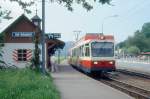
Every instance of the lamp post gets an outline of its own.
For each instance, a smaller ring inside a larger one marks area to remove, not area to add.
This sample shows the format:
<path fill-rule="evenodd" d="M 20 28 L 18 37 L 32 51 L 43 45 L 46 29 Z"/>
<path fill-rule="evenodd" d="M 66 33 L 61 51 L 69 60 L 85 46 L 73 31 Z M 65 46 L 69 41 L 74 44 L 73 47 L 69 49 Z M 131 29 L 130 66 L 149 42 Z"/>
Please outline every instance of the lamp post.
<path fill-rule="evenodd" d="M 104 28 L 104 24 L 105 20 L 110 18 L 117 17 L 119 16 L 117 15 L 111 15 L 113 16 L 108 16 L 103 18 L 102 23 L 102 33 L 103 35 Z"/>
<path fill-rule="evenodd" d="M 75 40 L 78 41 L 79 37 L 79 36 L 81 32 L 80 30 L 76 30 L 72 32 L 76 33 L 75 34 Z"/>
<path fill-rule="evenodd" d="M 42 73 L 45 74 L 45 0 L 42 0 Z"/>

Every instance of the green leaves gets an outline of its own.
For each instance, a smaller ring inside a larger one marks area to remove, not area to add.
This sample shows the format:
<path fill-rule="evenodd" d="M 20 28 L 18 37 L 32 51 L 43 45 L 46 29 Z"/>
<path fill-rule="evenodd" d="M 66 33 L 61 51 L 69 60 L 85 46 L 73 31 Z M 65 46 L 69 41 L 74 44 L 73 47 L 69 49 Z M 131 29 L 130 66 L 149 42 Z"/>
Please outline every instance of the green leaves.
<path fill-rule="evenodd" d="M 31 11 L 28 7 L 32 6 L 34 4 L 34 0 L 30 0 L 29 2 L 22 0 L 8 0 L 11 2 L 15 2 L 19 4 L 19 5 L 24 11 L 25 12 L 28 14 L 32 13 L 31 12 Z M 11 12 L 11 11 L 4 9 L 2 9 L 1 5 L 0 8 L 0 18 L 4 19 L 8 19 L 8 20 L 13 18 L 10 16 Z"/>
<path fill-rule="evenodd" d="M 73 11 L 73 9 L 72 5 L 75 3 L 82 5 L 82 7 L 86 9 L 88 11 L 89 11 L 94 8 L 93 7 L 91 4 L 91 2 L 95 1 L 93 2 L 97 3 L 97 1 L 102 4 L 110 4 L 110 1 L 112 0 L 56 0 L 57 3 L 62 4 L 66 5 L 65 6 L 65 8 L 66 6 L 69 11 Z M 51 2 L 55 2 L 54 0 L 50 0 Z"/>
<path fill-rule="evenodd" d="M 110 1 L 112 0 L 99 0 L 100 3 L 105 4 L 105 3 L 110 4 Z"/>
<path fill-rule="evenodd" d="M 146 23 L 142 26 L 142 28 L 141 32 L 144 33 L 147 38 L 150 38 L 150 22 Z"/>
<path fill-rule="evenodd" d="M 10 0 L 11 2 L 15 2 L 19 4 L 24 11 L 29 14 L 30 13 L 32 12 L 26 7 L 29 7 L 33 5 L 34 4 L 34 0 L 30 0 L 30 2 L 29 2 L 22 0 Z"/>
<path fill-rule="evenodd" d="M 11 11 L 6 10 L 2 9 L 1 5 L 0 8 L 0 18 L 7 19 L 8 19 L 8 20 L 12 18 L 11 16 L 10 18 L 10 15 Z"/>
<path fill-rule="evenodd" d="M 140 49 L 138 47 L 134 46 L 130 46 L 127 50 L 129 54 L 137 55 L 140 54 Z"/>
<path fill-rule="evenodd" d="M 87 11 L 91 11 L 89 10 L 93 9 L 93 7 L 91 3 L 92 2 L 98 3 L 96 2 L 98 2 L 102 4 L 108 4 L 110 5 L 111 0 L 50 0 L 51 3 L 56 2 L 59 4 L 63 4 L 69 11 L 73 11 L 73 4 L 76 3 L 82 5 L 82 7 L 86 9 Z M 31 0 L 27 2 L 28 1 L 22 0 L 9 0 L 10 2 L 14 2 L 19 4 L 19 5 L 24 11 L 25 12 L 28 14 L 32 13 L 31 12 L 31 11 L 28 7 L 32 6 L 36 1 L 39 1 L 37 0 Z M 11 19 L 12 17 L 10 15 L 11 11 L 6 10 L 2 10 L 1 5 L 0 7 L 0 18 L 7 19 Z"/>
<path fill-rule="evenodd" d="M 137 30 L 134 34 L 135 35 L 131 37 L 127 37 L 129 38 L 123 42 L 122 42 L 117 45 L 121 48 L 126 48 L 128 53 L 136 54 L 140 52 L 138 51 L 143 52 L 149 52 L 150 50 L 150 43 L 149 45 L 150 39 L 150 22 L 146 23 L 143 25 L 141 30 Z"/>

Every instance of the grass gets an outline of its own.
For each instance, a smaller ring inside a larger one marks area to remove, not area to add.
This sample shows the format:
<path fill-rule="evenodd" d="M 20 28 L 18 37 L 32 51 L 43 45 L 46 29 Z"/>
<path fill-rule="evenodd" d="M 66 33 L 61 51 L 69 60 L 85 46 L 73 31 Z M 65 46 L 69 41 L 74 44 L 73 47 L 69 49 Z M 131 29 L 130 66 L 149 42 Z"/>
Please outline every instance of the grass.
<path fill-rule="evenodd" d="M 60 95 L 58 91 L 56 89 L 55 85 L 53 83 L 52 79 L 50 75 L 46 76 L 42 75 L 39 73 L 32 71 L 29 69 L 23 69 L 19 70 L 0 70 L 0 99 L 60 99 Z"/>

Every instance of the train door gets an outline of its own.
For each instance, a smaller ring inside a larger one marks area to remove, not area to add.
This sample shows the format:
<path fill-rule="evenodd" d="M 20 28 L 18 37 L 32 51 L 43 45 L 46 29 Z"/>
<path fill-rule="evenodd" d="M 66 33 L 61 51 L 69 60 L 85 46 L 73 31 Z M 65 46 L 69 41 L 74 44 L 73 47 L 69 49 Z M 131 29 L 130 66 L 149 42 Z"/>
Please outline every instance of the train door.
<path fill-rule="evenodd" d="M 90 51 L 91 53 L 90 48 L 90 44 L 88 43 L 86 44 L 85 45 L 85 57 L 89 58 L 91 55 L 91 54 Z"/>

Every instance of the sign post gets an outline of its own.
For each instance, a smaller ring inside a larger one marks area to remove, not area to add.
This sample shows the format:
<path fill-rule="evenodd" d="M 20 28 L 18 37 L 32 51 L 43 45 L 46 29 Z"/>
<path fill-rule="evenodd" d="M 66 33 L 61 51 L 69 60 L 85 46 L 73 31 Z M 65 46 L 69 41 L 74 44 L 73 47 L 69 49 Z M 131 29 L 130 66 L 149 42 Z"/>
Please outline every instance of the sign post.
<path fill-rule="evenodd" d="M 61 34 L 59 33 L 48 33 L 47 35 L 49 39 L 54 39 L 61 38 Z"/>

